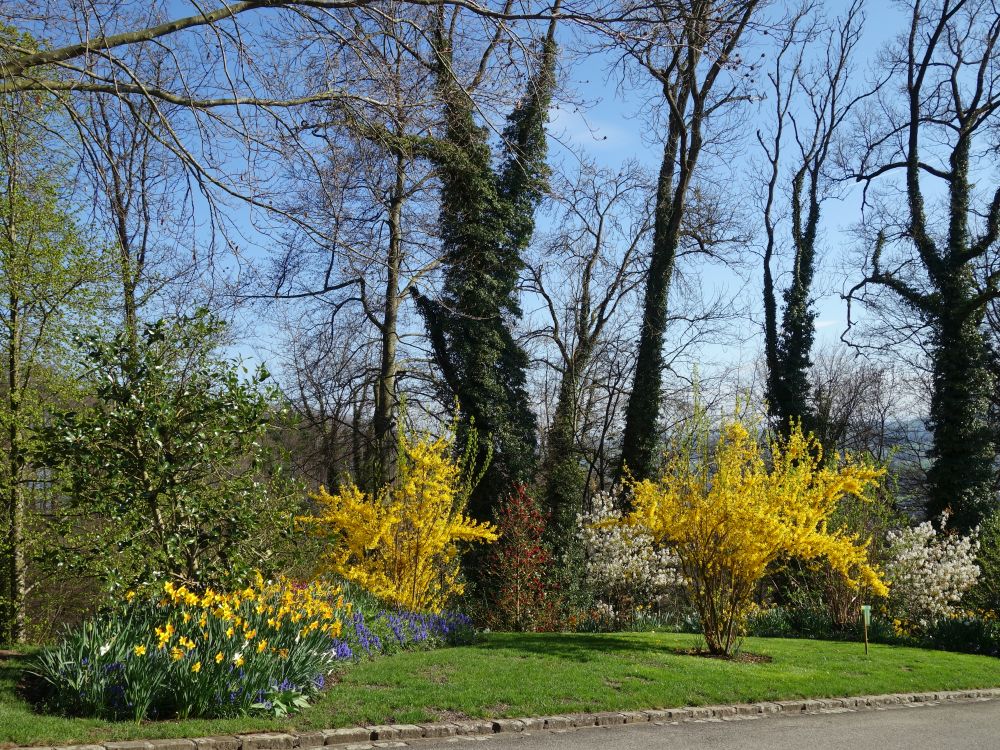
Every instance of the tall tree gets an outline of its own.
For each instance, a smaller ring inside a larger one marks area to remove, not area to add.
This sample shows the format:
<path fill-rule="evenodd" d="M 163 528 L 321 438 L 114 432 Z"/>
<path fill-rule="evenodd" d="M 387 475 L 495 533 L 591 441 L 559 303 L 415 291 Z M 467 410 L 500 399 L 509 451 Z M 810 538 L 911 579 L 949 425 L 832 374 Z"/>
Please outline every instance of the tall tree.
<path fill-rule="evenodd" d="M 538 248 L 538 260 L 531 265 L 530 289 L 542 298 L 550 320 L 540 333 L 554 344 L 556 352 L 552 366 L 558 375 L 555 402 L 545 437 L 542 500 L 550 517 L 547 529 L 556 562 L 561 562 L 576 530 L 576 516 L 583 511 L 588 472 L 579 441 L 583 426 L 593 415 L 587 413 L 588 394 L 595 386 L 594 359 L 609 356 L 606 329 L 621 329 L 631 308 L 628 302 L 641 282 L 640 264 L 651 227 L 648 177 L 633 163 L 616 172 L 585 165 L 576 179 L 555 192 L 554 198 L 560 207 L 556 220 L 557 227 Z"/>
<path fill-rule="evenodd" d="M 163 129 L 149 100 L 139 95 L 108 96 L 93 93 L 68 110 L 77 129 L 81 159 L 77 180 L 93 194 L 92 206 L 94 222 L 111 249 L 118 288 L 114 301 L 129 340 L 136 341 L 145 307 L 170 308 L 172 301 L 181 298 L 186 309 L 194 309 L 202 292 L 198 289 L 199 271 L 205 271 L 197 241 L 196 210 L 179 164 L 162 143 Z M 152 81 L 159 81 L 164 63 L 161 57 L 134 50 L 139 59 L 132 64 Z"/>
<path fill-rule="evenodd" d="M 766 239 L 763 261 L 763 285 L 768 408 L 779 428 L 787 434 L 793 420 L 800 420 L 807 432 L 815 429 L 809 377 L 815 328 L 813 284 L 820 247 L 819 229 L 822 205 L 831 195 L 832 181 L 827 174 L 827 162 L 836 151 L 838 132 L 858 100 L 844 92 L 851 75 L 850 59 L 859 39 L 864 19 L 860 0 L 855 0 L 842 18 L 832 26 L 809 18 L 815 9 L 805 6 L 795 13 L 788 24 L 772 69 L 768 73 L 773 95 L 773 128 L 767 136 L 760 130 L 756 133 L 770 168 L 765 188 L 763 214 Z M 781 180 L 789 179 L 788 212 L 792 260 L 788 285 L 782 293 L 784 307 L 779 320 L 773 261 L 778 243 Z M 816 39 L 826 37 L 825 47 L 814 59 L 810 59 Z M 793 150 L 790 158 L 782 151 Z"/>
<path fill-rule="evenodd" d="M 101 251 L 86 246 L 67 203 L 65 165 L 58 163 L 59 147 L 50 134 L 56 131 L 54 102 L 46 96 L 16 93 L 0 97 L 0 344 L 4 385 L 0 416 L 2 464 L 0 468 L 0 528 L 4 537 L 0 549 L 0 641 L 19 643 L 25 634 L 25 600 L 27 593 L 25 534 L 28 497 L 36 476 L 32 457 L 42 413 L 57 391 L 53 374 L 59 369 L 68 334 L 66 325 L 87 308 L 100 276 Z"/>
<path fill-rule="evenodd" d="M 882 291 L 917 317 L 930 355 L 933 379 L 929 421 L 933 437 L 927 510 L 932 516 L 951 508 L 950 524 L 957 529 L 970 530 L 997 506 L 993 490 L 996 467 L 996 443 L 988 419 L 993 383 L 983 325 L 988 304 L 1000 295 L 1000 272 L 996 266 L 997 241 L 1000 237 L 1000 187 L 996 187 L 995 135 L 1000 120 L 1000 17 L 992 0 L 910 0 L 907 32 L 884 52 L 882 64 L 890 76 L 887 84 L 877 88 L 874 105 L 861 117 L 856 179 L 865 183 L 870 209 L 866 228 L 870 242 L 864 277 L 848 296 L 871 290 L 867 301 L 879 304 Z"/>
<path fill-rule="evenodd" d="M 448 388 L 484 439 L 480 459 L 492 454 L 489 469 L 470 499 L 470 511 L 477 519 L 491 519 L 495 505 L 515 485 L 531 480 L 536 460 L 536 421 L 526 389 L 527 356 L 514 337 L 511 325 L 522 315 L 515 288 L 524 265 L 522 255 L 534 231 L 534 212 L 544 192 L 547 177 L 545 124 L 555 84 L 556 45 L 554 20 L 542 42 L 537 68 L 521 101 L 509 116 L 502 138 L 508 151 L 498 172 L 493 167 L 487 129 L 477 123 L 474 104 L 455 80 L 454 58 L 443 9 L 439 10 L 436 41 L 439 91 L 445 111 L 444 133 L 439 148 L 441 191 L 440 228 L 443 246 L 444 292 L 440 302 L 418 295 L 418 305 L 425 318 L 434 351 Z"/>
<path fill-rule="evenodd" d="M 353 345 L 371 349 L 376 360 L 367 374 L 372 400 L 365 449 L 364 471 L 353 480 L 371 490 L 394 480 L 401 380 L 413 360 L 404 335 L 412 326 L 408 318 L 409 288 L 436 266 L 440 254 L 431 236 L 437 203 L 432 168 L 420 146 L 436 123 L 439 109 L 434 92 L 433 52 L 428 37 L 429 12 L 398 1 L 383 4 L 377 13 L 364 8 L 344 12 L 352 17 L 350 45 L 330 34 L 315 39 L 313 57 L 317 70 L 353 69 L 358 99 L 349 103 L 332 101 L 319 121 L 309 122 L 287 153 L 288 180 L 295 190 L 285 209 L 298 223 L 312 227 L 309 232 L 295 231 L 284 239 L 261 297 L 286 300 L 296 306 L 305 317 L 321 316 L 331 328 L 340 327 L 339 319 L 360 312 L 363 326 L 354 330 Z M 311 31 L 306 23 L 299 33 L 305 38 Z"/>
<path fill-rule="evenodd" d="M 626 412 L 620 469 L 642 480 L 652 475 L 657 454 L 662 378 L 664 367 L 664 340 L 668 319 L 668 294 L 682 237 L 684 216 L 710 120 L 735 103 L 746 99 L 741 77 L 724 75 L 742 66 L 738 49 L 755 15 L 761 0 L 665 0 L 643 8 L 620 36 L 626 55 L 654 81 L 662 97 L 666 123 L 654 212 L 653 244 L 647 273 L 635 371 Z"/>

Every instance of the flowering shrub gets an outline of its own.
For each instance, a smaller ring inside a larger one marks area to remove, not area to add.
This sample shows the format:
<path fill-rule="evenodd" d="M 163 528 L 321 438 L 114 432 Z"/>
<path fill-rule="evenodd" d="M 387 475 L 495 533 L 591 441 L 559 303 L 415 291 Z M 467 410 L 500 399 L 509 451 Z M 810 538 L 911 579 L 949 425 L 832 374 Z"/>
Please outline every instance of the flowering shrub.
<path fill-rule="evenodd" d="M 937 619 L 951 616 L 964 593 L 975 585 L 980 573 L 976 560 L 979 549 L 978 531 L 966 536 L 943 533 L 947 518 L 942 515 L 939 534 L 930 520 L 913 527 L 889 532 L 887 560 L 884 566 L 886 576 L 892 585 L 890 606 L 902 629 L 924 628 Z"/>
<path fill-rule="evenodd" d="M 584 571 L 587 582 L 597 601 L 595 612 L 599 619 L 617 623 L 629 612 L 666 594 L 679 583 L 677 575 L 678 560 L 666 549 L 657 549 L 650 534 L 642 526 L 621 524 L 622 515 L 617 505 L 615 492 L 602 491 L 594 496 L 591 511 L 576 517 L 577 536 L 584 555 Z"/>
<path fill-rule="evenodd" d="M 227 717 L 256 713 L 284 714 L 302 708 L 325 684 L 327 675 L 341 662 L 397 649 L 462 640 L 472 632 L 468 619 L 460 615 L 419 615 L 379 611 L 369 618 L 345 597 L 342 587 L 321 581 L 302 586 L 284 579 L 267 584 L 258 577 L 256 585 L 234 593 L 219 594 L 209 590 L 202 595 L 165 583 L 162 597 L 151 600 L 134 597 L 118 610 L 92 620 L 40 654 L 31 670 L 38 679 L 42 703 L 47 710 L 64 714 L 113 718 Z"/>
<path fill-rule="evenodd" d="M 426 437 L 414 441 L 401 433 L 399 477 L 394 484 L 385 486 L 373 497 L 350 482 L 332 496 L 323 487 L 313 498 L 320 506 L 319 514 L 301 519 L 319 535 L 331 541 L 323 560 L 328 570 L 403 608 L 418 611 L 440 611 L 451 597 L 462 593 L 464 588 L 459 578 L 460 542 L 493 542 L 498 537 L 490 524 L 476 522 L 464 514 L 469 492 L 474 481 L 468 460 L 455 461 L 451 456 L 454 442 L 453 432 L 436 439 Z"/>
<path fill-rule="evenodd" d="M 857 463 L 834 467 L 824 464 L 820 445 L 796 427 L 786 441 L 771 442 L 768 462 L 753 426 L 734 419 L 723 426 L 719 439 L 714 446 L 705 434 L 697 434 L 688 442 L 677 441 L 658 480 L 637 482 L 633 487 L 634 511 L 622 522 L 638 526 L 660 543 L 669 544 L 678 557 L 685 587 L 699 617 L 708 648 L 714 654 L 729 654 L 751 610 L 755 591 L 765 574 L 783 559 L 824 560 L 852 586 L 867 585 L 875 595 L 887 595 L 887 588 L 868 559 L 867 542 L 852 534 L 829 529 L 827 524 L 843 495 L 860 495 L 883 475 L 881 470 Z"/>
<path fill-rule="evenodd" d="M 490 587 L 488 604 L 482 618 L 486 625 L 496 630 L 535 631 L 553 631 L 558 624 L 559 597 L 549 577 L 552 557 L 543 540 L 546 531 L 547 519 L 523 486 L 517 486 L 514 493 L 501 503 L 497 516 L 498 542 L 490 551 L 486 561 L 487 579 Z"/>

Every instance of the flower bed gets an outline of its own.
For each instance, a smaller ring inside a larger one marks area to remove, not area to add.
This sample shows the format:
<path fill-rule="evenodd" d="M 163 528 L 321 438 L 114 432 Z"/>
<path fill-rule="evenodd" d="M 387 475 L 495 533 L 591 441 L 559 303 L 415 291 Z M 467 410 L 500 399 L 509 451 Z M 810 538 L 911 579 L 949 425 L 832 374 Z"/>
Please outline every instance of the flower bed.
<path fill-rule="evenodd" d="M 324 687 L 328 674 L 348 660 L 408 648 L 440 645 L 467 639 L 472 631 L 469 619 L 457 614 L 428 615 L 371 610 L 372 601 L 361 598 L 366 607 L 357 607 L 340 586 L 320 580 L 304 586 L 284 579 L 269 584 L 259 579 L 256 585 L 237 592 L 219 594 L 210 590 L 201 595 L 166 583 L 161 599 L 130 598 L 122 607 L 89 621 L 40 654 L 30 672 L 36 677 L 40 702 L 46 711 L 68 715 L 140 719 L 241 716 L 252 713 L 284 714 L 304 707 Z"/>

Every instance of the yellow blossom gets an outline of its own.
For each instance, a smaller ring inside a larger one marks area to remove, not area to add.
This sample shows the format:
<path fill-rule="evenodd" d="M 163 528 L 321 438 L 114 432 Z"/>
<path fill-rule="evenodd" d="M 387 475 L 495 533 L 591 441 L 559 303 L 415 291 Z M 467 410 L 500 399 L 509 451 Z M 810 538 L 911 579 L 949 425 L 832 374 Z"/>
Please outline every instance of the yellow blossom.
<path fill-rule="evenodd" d="M 224 654 L 220 651 L 215 655 L 214 659 L 217 664 L 222 662 L 224 658 Z"/>
<path fill-rule="evenodd" d="M 375 496 L 364 492 L 350 482 L 333 495 L 322 488 L 313 498 L 321 509 L 317 515 L 299 519 L 331 541 L 323 562 L 328 570 L 357 583 L 378 596 L 410 609 L 440 611 L 450 597 L 461 593 L 460 564 L 461 543 L 495 541 L 498 537 L 492 525 L 475 521 L 464 514 L 474 468 L 453 458 L 454 436 L 454 430 L 441 438 L 400 436 L 401 463 L 398 481 L 382 488 Z M 290 613 L 292 623 L 303 619 L 301 610 Z"/>
<path fill-rule="evenodd" d="M 144 645 L 136 645 L 133 650 L 134 655 L 139 656 L 144 656 L 147 652 L 147 647 Z"/>
<path fill-rule="evenodd" d="M 200 672 L 201 668 L 201 663 L 202 662 L 198 661 L 192 665 L 191 670 L 194 674 Z"/>
<path fill-rule="evenodd" d="M 715 444 L 704 438 L 672 446 L 660 478 L 633 483 L 633 512 L 623 522 L 643 527 L 657 543 L 667 544 L 680 560 L 681 571 L 700 618 L 709 649 L 717 653 L 728 653 L 751 606 L 754 594 L 765 574 L 786 559 L 823 560 L 853 588 L 866 587 L 873 595 L 884 596 L 888 589 L 868 558 L 868 542 L 839 531 L 830 531 L 826 525 L 844 495 L 860 496 L 884 474 L 884 470 L 843 459 L 840 466 L 824 463 L 820 444 L 796 425 L 786 441 L 772 441 L 765 456 L 756 426 L 733 419 L 724 426 Z"/>

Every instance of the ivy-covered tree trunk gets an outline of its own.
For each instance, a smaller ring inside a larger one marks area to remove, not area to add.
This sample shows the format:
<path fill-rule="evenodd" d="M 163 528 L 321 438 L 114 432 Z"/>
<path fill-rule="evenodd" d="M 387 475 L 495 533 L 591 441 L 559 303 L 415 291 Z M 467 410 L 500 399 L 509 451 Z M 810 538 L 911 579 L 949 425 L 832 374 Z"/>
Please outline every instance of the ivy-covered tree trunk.
<path fill-rule="evenodd" d="M 763 280 L 765 325 L 766 399 L 776 427 L 787 436 L 791 433 L 793 421 L 800 421 L 805 432 L 822 431 L 813 402 L 810 374 L 815 333 L 815 313 L 811 296 L 818 250 L 818 230 L 822 204 L 828 194 L 827 160 L 836 149 L 840 127 L 861 99 L 847 95 L 852 73 L 851 62 L 863 28 L 863 0 L 852 0 L 834 26 L 813 41 L 802 41 L 803 30 L 812 26 L 812 10 L 806 6 L 794 13 L 783 34 L 768 77 L 772 89 L 768 97 L 773 106 L 771 130 L 766 138 L 761 131 L 756 134 L 769 167 L 763 210 L 765 237 Z M 789 283 L 783 293 L 783 307 L 780 322 L 772 266 L 780 223 L 775 215 L 787 205 L 790 215 L 790 238 L 793 252 Z M 792 177 L 787 204 L 778 199 L 778 191 L 787 173 Z M 793 153 L 790 171 L 783 169 L 789 148 Z M 823 45 L 818 54 L 806 54 L 812 44 Z"/>
<path fill-rule="evenodd" d="M 808 175 L 809 182 L 806 199 L 807 211 L 804 225 L 802 215 L 803 189 L 808 167 L 803 167 L 794 176 L 792 188 L 792 235 L 794 251 L 791 280 L 783 295 L 784 307 L 780 327 L 777 323 L 774 283 L 771 275 L 769 252 L 765 257 L 765 357 L 768 369 L 767 400 L 770 411 L 782 433 L 788 434 L 793 421 L 801 421 L 804 431 L 811 432 L 814 427 L 814 413 L 811 405 L 809 372 L 812 365 L 811 353 L 815 336 L 815 313 L 812 306 L 811 291 L 815 270 L 816 242 L 820 208 L 817 192 L 818 171 L 814 169 Z"/>
<path fill-rule="evenodd" d="M 442 303 L 417 295 L 418 308 L 424 316 L 437 362 L 452 395 L 458 399 L 461 410 L 483 438 L 479 459 L 484 462 L 490 459 L 489 468 L 470 498 L 469 512 L 480 521 L 493 518 L 496 503 L 517 484 L 527 483 L 533 476 L 537 452 L 536 421 L 526 389 L 527 355 L 514 338 L 512 326 L 521 315 L 516 288 L 523 261 L 521 256 L 534 230 L 534 212 L 546 186 L 546 138 L 544 129 L 555 81 L 554 24 L 543 44 L 538 74 L 531 79 L 525 99 L 511 114 L 503 136 L 510 150 L 498 173 L 493 170 L 487 130 L 477 124 L 469 94 L 454 83 L 451 51 L 441 10 L 437 34 L 438 84 L 445 111 L 444 137 L 435 149 L 442 184 L 440 226 L 444 251 L 445 283 Z"/>
<path fill-rule="evenodd" d="M 654 237 L 644 291 L 641 327 L 632 386 L 626 410 L 619 473 L 641 480 L 651 477 L 656 466 L 659 440 L 658 424 L 662 399 L 661 388 L 665 365 L 663 349 L 668 319 L 668 295 L 681 238 L 685 210 L 694 174 L 702 151 L 707 121 L 728 105 L 745 100 L 736 94 L 737 88 L 719 84 L 721 74 L 737 65 L 735 53 L 760 0 L 725 2 L 704 1 L 657 7 L 664 16 L 661 31 L 652 47 L 628 51 L 660 86 L 668 122 L 658 180 L 654 219 Z"/>
<path fill-rule="evenodd" d="M 939 321 L 935 325 L 933 348 L 933 390 L 930 415 L 933 434 L 932 455 L 934 462 L 929 471 L 930 495 L 927 511 L 930 516 L 937 516 L 948 509 L 952 514 L 949 523 L 955 528 L 966 530 L 974 528 L 997 508 L 994 492 L 996 453 L 995 436 L 989 420 L 991 397 L 995 384 L 989 365 L 988 351 L 981 327 L 983 309 L 967 312 L 973 291 L 969 283 L 957 280 L 942 297 Z M 959 271 L 956 276 L 966 275 Z"/>
<path fill-rule="evenodd" d="M 580 387 L 580 373 L 586 366 L 593 352 L 593 341 L 585 334 L 566 366 L 562 375 L 552 422 L 547 435 L 546 458 L 542 472 L 544 484 L 544 505 L 549 516 L 546 528 L 555 563 L 560 564 L 574 545 L 576 515 L 582 511 L 581 504 L 585 494 L 586 474 L 581 465 L 576 439 L 577 433 L 577 411 Z"/>
<path fill-rule="evenodd" d="M 1000 188 L 995 185 L 996 165 L 991 148 L 1000 101 L 1000 92 L 984 67 L 1000 53 L 995 11 L 987 0 L 971 0 L 951 6 L 910 3 L 909 35 L 886 52 L 897 78 L 874 93 L 880 97 L 902 96 L 903 101 L 879 101 L 880 111 L 888 113 L 891 138 L 874 129 L 864 144 L 856 179 L 867 183 L 896 174 L 906 204 L 898 207 L 905 218 L 898 225 L 890 207 L 874 245 L 867 275 L 850 293 L 874 284 L 892 293 L 930 334 L 925 343 L 930 354 L 933 378 L 929 425 L 932 432 L 927 510 L 931 516 L 950 509 L 949 527 L 967 533 L 997 507 L 994 490 L 997 468 L 996 441 L 989 422 L 990 396 L 994 388 L 987 345 L 982 328 L 987 306 L 1000 297 L 1000 271 L 993 270 L 993 257 L 1000 234 Z M 927 183 L 934 180 L 945 200 L 930 213 L 926 206 Z"/>
<path fill-rule="evenodd" d="M 658 444 L 658 423 L 662 397 L 661 391 L 664 366 L 663 342 L 668 320 L 668 297 L 680 236 L 680 222 L 691 172 L 686 168 L 676 186 L 674 180 L 679 149 L 681 124 L 672 117 L 660 170 L 654 218 L 654 238 L 644 293 L 642 323 L 637 353 L 635 374 L 626 410 L 621 462 L 621 474 L 627 473 L 639 480 L 650 477 L 655 467 Z"/>

